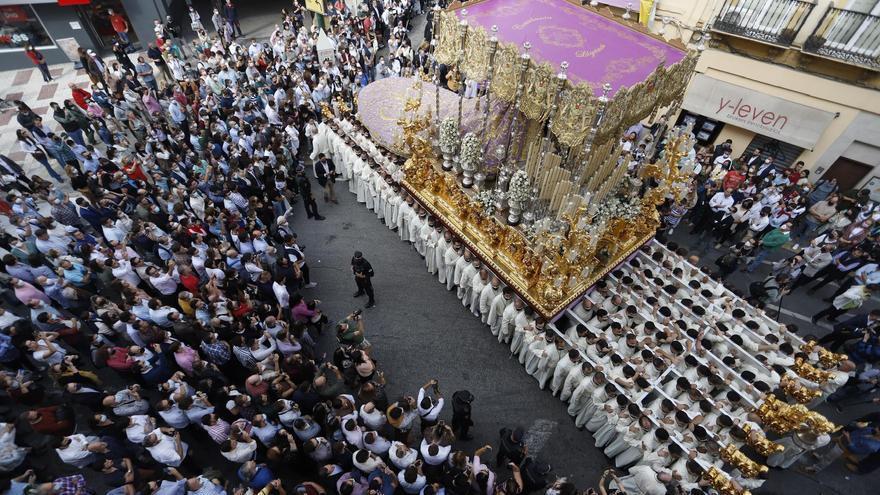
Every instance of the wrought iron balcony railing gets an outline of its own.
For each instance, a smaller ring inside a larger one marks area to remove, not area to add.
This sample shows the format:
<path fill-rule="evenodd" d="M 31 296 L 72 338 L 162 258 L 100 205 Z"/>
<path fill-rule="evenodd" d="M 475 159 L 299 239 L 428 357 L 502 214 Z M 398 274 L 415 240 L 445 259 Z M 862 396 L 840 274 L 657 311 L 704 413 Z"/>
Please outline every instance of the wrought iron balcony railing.
<path fill-rule="evenodd" d="M 798 32 L 815 6 L 812 2 L 797 0 L 725 0 L 712 26 L 713 30 L 777 45 L 788 46 L 793 42 Z"/>
<path fill-rule="evenodd" d="M 873 15 L 837 8 L 829 7 L 821 21 L 804 44 L 802 51 L 844 61 L 851 64 L 865 66 L 875 70 L 880 69 L 880 17 Z"/>

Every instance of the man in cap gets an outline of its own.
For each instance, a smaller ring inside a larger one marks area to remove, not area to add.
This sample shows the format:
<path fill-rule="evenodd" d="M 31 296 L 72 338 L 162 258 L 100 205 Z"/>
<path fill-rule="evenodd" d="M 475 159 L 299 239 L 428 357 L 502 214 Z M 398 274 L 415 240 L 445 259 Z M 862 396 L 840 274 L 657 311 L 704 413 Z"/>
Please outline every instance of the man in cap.
<path fill-rule="evenodd" d="M 354 275 L 358 290 L 354 293 L 353 297 L 359 297 L 365 294 L 368 296 L 368 302 L 365 308 L 371 308 L 375 306 L 374 295 L 371 279 L 374 275 L 373 269 L 370 263 L 365 259 L 360 251 L 355 251 L 351 263 L 352 271 Z"/>

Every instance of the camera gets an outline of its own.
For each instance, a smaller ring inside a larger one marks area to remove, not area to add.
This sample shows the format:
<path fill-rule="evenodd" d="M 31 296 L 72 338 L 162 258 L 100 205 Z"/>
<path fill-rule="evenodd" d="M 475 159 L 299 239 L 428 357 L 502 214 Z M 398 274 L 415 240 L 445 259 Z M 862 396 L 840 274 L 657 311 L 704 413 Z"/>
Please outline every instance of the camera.
<path fill-rule="evenodd" d="M 356 318 L 360 316 L 362 313 L 362 309 L 358 309 L 352 313 L 352 316 Z"/>

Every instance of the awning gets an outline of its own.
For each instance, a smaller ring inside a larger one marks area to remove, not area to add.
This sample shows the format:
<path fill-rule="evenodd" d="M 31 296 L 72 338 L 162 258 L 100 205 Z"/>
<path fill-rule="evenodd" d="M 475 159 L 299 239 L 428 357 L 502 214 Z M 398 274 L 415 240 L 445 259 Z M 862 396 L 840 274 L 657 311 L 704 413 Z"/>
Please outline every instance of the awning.
<path fill-rule="evenodd" d="M 718 80 L 704 74 L 696 74 L 693 79 L 685 95 L 682 108 L 709 118 L 727 123 L 807 149 L 813 148 L 835 116 L 833 113 L 789 101 L 785 99 L 761 93 L 748 88 Z"/>

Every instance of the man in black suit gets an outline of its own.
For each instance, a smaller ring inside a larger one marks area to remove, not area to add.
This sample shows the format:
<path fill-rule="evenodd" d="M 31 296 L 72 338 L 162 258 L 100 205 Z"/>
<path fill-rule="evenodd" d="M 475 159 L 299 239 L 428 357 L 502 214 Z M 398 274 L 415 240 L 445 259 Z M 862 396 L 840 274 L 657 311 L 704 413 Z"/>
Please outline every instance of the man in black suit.
<path fill-rule="evenodd" d="M 328 158 L 322 153 L 318 155 L 318 159 L 314 164 L 314 173 L 318 182 L 324 190 L 324 201 L 338 204 L 335 194 L 334 187 L 337 174 L 334 162 Z"/>
<path fill-rule="evenodd" d="M 835 352 L 849 340 L 860 338 L 866 329 L 871 328 L 876 328 L 880 322 L 880 310 L 875 309 L 865 314 L 861 314 L 835 325 L 832 332 L 818 339 L 817 343 Z M 831 345 L 824 345 L 829 343 Z"/>

